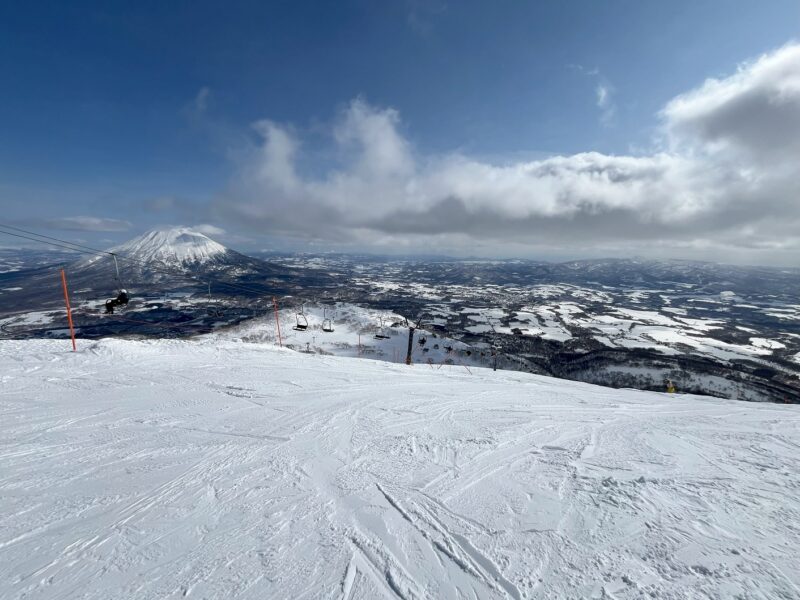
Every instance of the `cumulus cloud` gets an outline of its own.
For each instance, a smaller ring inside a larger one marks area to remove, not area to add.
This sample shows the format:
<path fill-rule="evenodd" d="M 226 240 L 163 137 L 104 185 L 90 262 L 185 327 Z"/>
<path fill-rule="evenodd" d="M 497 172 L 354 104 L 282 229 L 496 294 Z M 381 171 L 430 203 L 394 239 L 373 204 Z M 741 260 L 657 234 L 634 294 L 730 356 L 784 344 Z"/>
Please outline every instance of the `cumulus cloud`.
<path fill-rule="evenodd" d="M 67 217 L 47 219 L 42 224 L 51 229 L 55 229 L 71 231 L 119 232 L 128 231 L 133 225 L 128 221 L 115 219 L 84 216 L 77 216 L 73 217 Z"/>
<path fill-rule="evenodd" d="M 305 176 L 298 167 L 303 150 L 300 137 L 291 128 L 268 120 L 254 124 L 258 139 L 229 191 L 217 206 L 222 212 L 265 233 L 333 242 L 370 244 L 383 239 L 412 241 L 413 248 L 426 249 L 449 244 L 452 251 L 491 246 L 497 254 L 508 248 L 590 249 L 595 254 L 606 248 L 637 250 L 679 248 L 682 253 L 708 253 L 734 247 L 800 253 L 800 201 L 795 167 L 800 156 L 800 45 L 790 45 L 743 65 L 731 77 L 710 80 L 668 102 L 660 114 L 664 142 L 647 155 L 610 155 L 592 152 L 507 164 L 493 164 L 456 153 L 434 156 L 419 155 L 403 132 L 401 117 L 397 110 L 372 106 L 362 99 L 353 100 L 337 118 L 330 137 L 340 162 L 323 176 Z M 610 89 L 596 91 L 600 108 L 611 108 Z"/>
<path fill-rule="evenodd" d="M 703 150 L 732 152 L 747 160 L 762 163 L 776 160 L 796 162 L 800 148 L 800 58 L 800 45 L 792 44 L 752 62 L 741 65 L 735 75 L 722 79 L 708 79 L 701 87 L 672 99 L 661 112 L 666 120 L 673 144 L 679 150 L 686 146 L 699 145 Z"/>

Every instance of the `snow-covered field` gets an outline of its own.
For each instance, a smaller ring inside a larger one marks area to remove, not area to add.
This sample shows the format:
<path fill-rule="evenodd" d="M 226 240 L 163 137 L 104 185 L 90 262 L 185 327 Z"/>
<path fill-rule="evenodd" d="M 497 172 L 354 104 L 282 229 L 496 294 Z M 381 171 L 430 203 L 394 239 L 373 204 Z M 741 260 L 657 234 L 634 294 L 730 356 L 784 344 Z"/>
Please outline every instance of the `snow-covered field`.
<path fill-rule="evenodd" d="M 440 369 L 303 353 L 209 337 L 199 341 L 84 341 L 73 355 L 65 341 L 0 341 L 0 598 L 580 598 L 800 598 L 800 419 L 795 405 L 759 404 L 611 389 L 517 373 L 447 367 Z"/>
<path fill-rule="evenodd" d="M 345 303 L 338 303 L 331 305 L 304 305 L 302 322 L 294 310 L 284 309 L 279 312 L 282 346 L 302 352 L 326 354 L 348 357 L 357 357 L 404 363 L 408 348 L 409 331 L 402 316 L 391 312 L 374 310 Z M 412 361 L 432 365 L 437 369 L 450 364 L 466 367 L 491 365 L 492 359 L 490 349 L 476 348 L 449 338 L 438 336 L 425 329 L 416 329 L 412 346 Z M 263 317 L 248 320 L 238 325 L 213 334 L 213 339 L 222 340 L 277 344 L 278 338 L 274 317 L 269 314 Z M 298 331 L 295 327 L 298 321 L 308 325 L 306 330 Z M 333 331 L 322 331 L 326 318 Z M 382 336 L 379 340 L 375 334 Z"/>

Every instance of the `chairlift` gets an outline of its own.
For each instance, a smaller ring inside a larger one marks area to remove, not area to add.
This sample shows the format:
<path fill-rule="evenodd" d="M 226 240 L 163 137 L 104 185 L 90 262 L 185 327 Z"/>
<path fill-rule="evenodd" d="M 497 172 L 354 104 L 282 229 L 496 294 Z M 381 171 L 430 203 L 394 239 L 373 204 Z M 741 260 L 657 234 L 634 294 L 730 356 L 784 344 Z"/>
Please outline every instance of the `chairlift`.
<path fill-rule="evenodd" d="M 213 317 L 221 318 L 224 317 L 224 311 L 221 309 L 216 308 L 212 306 L 207 307 L 207 312 L 208 316 Z"/>
<path fill-rule="evenodd" d="M 327 309 L 323 307 L 323 322 L 321 328 L 323 332 L 329 333 L 334 331 L 333 325 L 332 323 L 332 319 L 327 317 Z"/>
<path fill-rule="evenodd" d="M 382 317 L 379 317 L 380 321 L 380 330 L 374 335 L 374 339 L 381 340 L 389 339 L 391 337 L 385 333 L 385 328 L 384 324 L 383 319 Z"/>
<path fill-rule="evenodd" d="M 220 318 L 224 316 L 224 311 L 212 302 L 211 293 L 211 283 L 209 280 L 208 285 L 208 299 L 207 314 L 212 317 Z"/>
<path fill-rule="evenodd" d="M 106 314 L 113 314 L 115 307 L 126 307 L 129 301 L 129 296 L 127 290 L 123 288 L 121 283 L 117 258 L 115 253 L 110 253 L 114 261 L 115 271 L 115 280 L 118 291 L 116 298 L 108 299 L 105 304 Z"/>
<path fill-rule="evenodd" d="M 308 327 L 308 322 L 306 317 L 301 306 L 300 312 L 296 312 L 296 325 L 292 328 L 297 331 L 306 331 Z"/>

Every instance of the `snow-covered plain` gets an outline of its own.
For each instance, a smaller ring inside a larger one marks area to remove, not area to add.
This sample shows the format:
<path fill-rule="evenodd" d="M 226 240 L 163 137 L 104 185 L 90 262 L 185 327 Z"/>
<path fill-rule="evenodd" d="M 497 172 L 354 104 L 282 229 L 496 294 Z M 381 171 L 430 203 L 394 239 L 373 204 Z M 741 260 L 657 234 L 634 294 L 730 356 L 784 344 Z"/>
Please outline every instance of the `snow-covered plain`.
<path fill-rule="evenodd" d="M 0 598 L 602 598 L 797 598 L 800 592 L 800 418 L 794 405 L 757 404 L 606 388 L 512 372 L 405 365 L 311 354 L 209 337 L 198 341 L 103 341 L 80 343 L 78 354 L 68 352 L 66 341 L 0 341 Z"/>

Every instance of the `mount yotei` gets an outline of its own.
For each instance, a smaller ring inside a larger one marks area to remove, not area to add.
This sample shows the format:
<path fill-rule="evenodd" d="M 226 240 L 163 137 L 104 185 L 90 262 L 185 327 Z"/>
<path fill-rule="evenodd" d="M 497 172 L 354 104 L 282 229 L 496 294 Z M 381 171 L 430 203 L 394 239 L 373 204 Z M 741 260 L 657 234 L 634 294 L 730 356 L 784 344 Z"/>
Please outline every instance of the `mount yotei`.
<path fill-rule="evenodd" d="M 127 286 L 147 290 L 153 286 L 175 288 L 190 282 L 200 282 L 210 278 L 233 282 L 263 283 L 268 278 L 271 282 L 296 280 L 300 275 L 296 270 L 284 267 L 276 267 L 263 260 L 247 256 L 230 249 L 199 232 L 185 227 L 153 230 L 110 249 L 105 254 L 81 259 L 68 266 L 72 279 L 108 279 L 109 275 L 116 279 L 119 270 L 119 282 Z M 113 264 L 116 256 L 117 264 Z"/>

